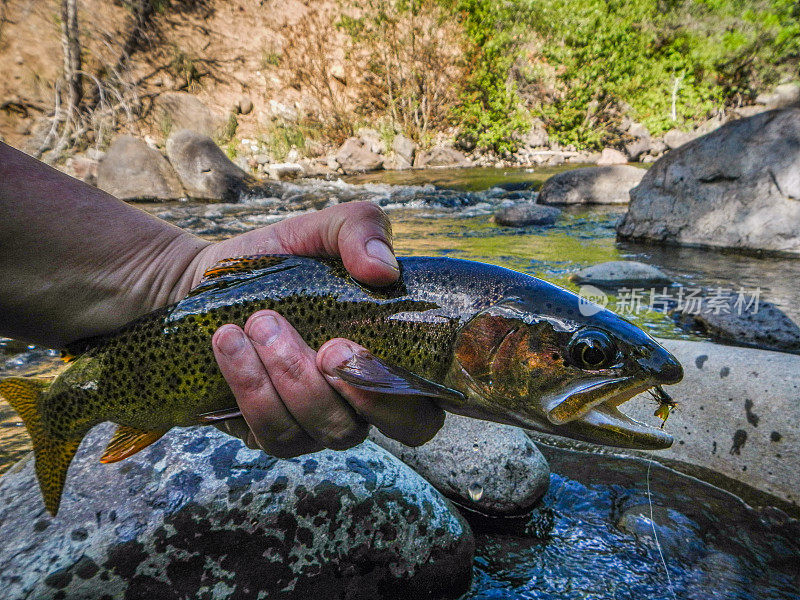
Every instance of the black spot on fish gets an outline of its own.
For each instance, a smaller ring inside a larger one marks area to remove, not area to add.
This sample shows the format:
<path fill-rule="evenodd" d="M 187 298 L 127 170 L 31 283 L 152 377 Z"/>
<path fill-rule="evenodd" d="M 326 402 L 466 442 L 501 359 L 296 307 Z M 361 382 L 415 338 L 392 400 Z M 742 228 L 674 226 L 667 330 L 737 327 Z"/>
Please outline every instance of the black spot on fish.
<path fill-rule="evenodd" d="M 135 540 L 132 540 L 112 546 L 108 552 L 108 558 L 103 566 L 109 570 L 113 571 L 120 577 L 124 579 L 129 579 L 133 577 L 139 565 L 148 559 L 149 555 L 144 549 L 143 544 Z"/>
<path fill-rule="evenodd" d="M 717 448 L 717 442 L 715 441 L 713 441 L 712 446 L 712 454 L 716 454 Z"/>
<path fill-rule="evenodd" d="M 749 398 L 745 400 L 745 409 L 747 421 L 754 427 L 758 427 L 759 417 L 752 412 L 754 404 Z"/>
<path fill-rule="evenodd" d="M 303 470 L 304 476 L 316 472 L 318 466 L 318 462 L 313 459 L 308 459 L 303 462 Z"/>
<path fill-rule="evenodd" d="M 183 451 L 190 453 L 199 453 L 206 449 L 209 441 L 207 437 L 203 436 L 199 436 L 194 438 L 189 442 L 183 446 Z"/>
<path fill-rule="evenodd" d="M 48 528 L 51 522 L 49 520 L 45 519 L 39 519 L 34 525 L 34 530 L 37 532 L 41 532 Z"/>
<path fill-rule="evenodd" d="M 734 433 L 733 438 L 733 444 L 729 452 L 732 455 L 740 455 L 741 448 L 743 447 L 746 442 L 747 438 L 747 431 L 740 429 Z"/>
<path fill-rule="evenodd" d="M 88 537 L 88 533 L 86 529 L 82 528 L 77 528 L 71 532 L 71 539 L 74 541 L 85 541 Z"/>
<path fill-rule="evenodd" d="M 708 359 L 708 355 L 701 355 L 696 357 L 695 362 L 697 369 L 702 369 L 704 364 Z"/>
<path fill-rule="evenodd" d="M 776 431 L 772 431 L 770 435 L 770 440 L 773 442 L 778 442 L 782 439 L 782 435 L 778 432 Z"/>
<path fill-rule="evenodd" d="M 730 368 L 726 366 L 720 370 L 720 378 L 726 378 L 730 373 Z"/>

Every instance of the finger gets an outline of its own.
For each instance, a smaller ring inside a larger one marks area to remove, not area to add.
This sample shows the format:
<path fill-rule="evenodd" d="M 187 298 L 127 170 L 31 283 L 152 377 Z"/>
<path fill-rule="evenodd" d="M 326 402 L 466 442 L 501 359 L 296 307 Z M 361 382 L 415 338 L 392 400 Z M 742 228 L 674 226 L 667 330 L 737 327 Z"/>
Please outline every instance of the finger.
<path fill-rule="evenodd" d="M 284 253 L 313 256 L 323 254 L 341 257 L 345 267 L 356 280 L 372 285 L 389 285 L 399 278 L 399 267 L 393 253 L 391 226 L 387 216 L 378 206 L 369 202 L 352 202 L 334 206 L 318 212 L 303 215 L 277 223 L 274 227 L 274 233 Z"/>
<path fill-rule="evenodd" d="M 328 383 L 316 366 L 316 354 L 285 319 L 273 311 L 259 311 L 250 317 L 245 326 L 245 332 L 253 343 L 255 349 L 284 405 L 296 421 L 309 436 L 325 447 L 339 450 L 349 448 L 360 443 L 366 438 L 368 426 Z"/>
<path fill-rule="evenodd" d="M 444 422 L 444 412 L 431 400 L 422 396 L 403 396 L 368 392 L 354 388 L 334 375 L 334 369 L 349 360 L 354 353 L 367 352 L 364 348 L 348 340 L 334 339 L 323 345 L 317 354 L 317 365 L 326 378 L 327 382 L 345 398 L 362 418 L 374 425 L 384 434 L 409 446 L 418 446 L 430 440 L 442 426 Z"/>
<path fill-rule="evenodd" d="M 220 370 L 228 383 L 238 403 L 243 416 L 259 447 L 273 456 L 285 458 L 319 450 L 319 445 L 307 435 L 286 409 L 273 386 L 261 361 L 252 344 L 241 329 L 234 325 L 224 325 L 216 331 L 212 339 L 212 345 Z"/>

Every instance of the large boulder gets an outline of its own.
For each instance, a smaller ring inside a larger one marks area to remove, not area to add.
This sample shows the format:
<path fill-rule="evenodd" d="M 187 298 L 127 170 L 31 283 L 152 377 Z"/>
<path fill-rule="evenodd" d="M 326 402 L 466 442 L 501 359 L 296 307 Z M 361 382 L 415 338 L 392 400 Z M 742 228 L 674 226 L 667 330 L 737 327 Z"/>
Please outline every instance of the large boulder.
<path fill-rule="evenodd" d="M 549 467 L 545 458 L 521 429 L 514 427 L 448 414 L 443 427 L 431 441 L 419 447 L 408 447 L 373 430 L 369 433 L 372 440 L 399 458 L 436 487 L 439 491 L 463 505 L 490 514 L 501 515 L 518 514 L 530 509 L 547 491 L 549 484 Z"/>
<path fill-rule="evenodd" d="M 640 182 L 646 171 L 640 168 L 626 165 L 581 168 L 562 172 L 551 177 L 543 184 L 537 201 L 542 204 L 614 204 L 627 203 L 629 199 L 629 191 Z"/>
<path fill-rule="evenodd" d="M 354 174 L 368 172 L 378 170 L 382 168 L 385 160 L 383 156 L 372 151 L 369 146 L 363 139 L 357 137 L 353 137 L 346 140 L 336 153 L 335 158 L 345 174 Z"/>
<path fill-rule="evenodd" d="M 145 598 L 172 599 L 341 598 L 364 599 L 381 598 L 458 597 L 469 583 L 474 542 L 469 528 L 441 495 L 403 464 L 370 442 L 345 452 L 326 451 L 290 460 L 277 460 L 211 428 L 179 429 L 130 459 L 109 466 L 97 461 L 112 427 L 105 425 L 90 433 L 73 463 L 59 514 L 55 519 L 44 513 L 31 458 L 23 461 L 0 479 L 0 579 L 4 598 L 58 599 Z"/>
<path fill-rule="evenodd" d="M 253 182 L 249 175 L 230 161 L 224 153 L 211 138 L 188 129 L 183 129 L 171 135 L 166 144 L 167 157 L 177 173 L 189 197 L 200 200 L 232 202 L 238 200 Z"/>
<path fill-rule="evenodd" d="M 625 165 L 628 161 L 627 156 L 618 150 L 611 148 L 604 148 L 602 151 L 600 156 L 597 161 L 597 166 Z"/>
<path fill-rule="evenodd" d="M 418 153 L 416 159 L 414 167 L 466 167 L 472 165 L 463 153 L 451 146 L 447 145 L 438 145 L 428 151 Z"/>
<path fill-rule="evenodd" d="M 206 136 L 213 136 L 220 132 L 225 126 L 225 118 L 222 114 L 212 110 L 195 96 L 185 92 L 168 92 L 160 95 L 156 98 L 155 105 L 157 117 L 161 120 L 161 127 L 171 132 L 175 132 L 185 128 Z"/>
<path fill-rule="evenodd" d="M 797 399 L 800 386 L 800 356 L 768 351 L 720 345 L 708 342 L 659 340 L 683 364 L 685 375 L 681 383 L 667 388 L 668 393 L 679 403 L 664 426 L 676 438 L 672 448 L 656 453 L 661 456 L 701 467 L 774 495 L 800 507 L 800 489 L 797 484 L 800 467 L 800 404 Z M 653 423 L 656 404 L 647 394 L 631 401 L 632 408 L 625 408 L 625 412 L 635 419 Z"/>
<path fill-rule="evenodd" d="M 638 186 L 631 191 L 631 202 L 627 213 L 616 229 L 621 238 L 650 240 L 674 244 L 735 248 L 800 253 L 800 107 L 766 112 L 749 118 L 733 121 L 665 155 L 651 167 Z"/>
<path fill-rule="evenodd" d="M 99 188 L 122 200 L 174 200 L 183 197 L 184 193 L 179 179 L 169 162 L 156 150 L 150 147 L 143 141 L 132 136 L 125 135 L 115 139 L 97 167 L 97 184 Z"/>
<path fill-rule="evenodd" d="M 392 149 L 399 160 L 395 162 L 402 168 L 409 168 L 413 165 L 418 146 L 414 141 L 402 134 L 397 134 L 393 140 L 392 145 Z"/>

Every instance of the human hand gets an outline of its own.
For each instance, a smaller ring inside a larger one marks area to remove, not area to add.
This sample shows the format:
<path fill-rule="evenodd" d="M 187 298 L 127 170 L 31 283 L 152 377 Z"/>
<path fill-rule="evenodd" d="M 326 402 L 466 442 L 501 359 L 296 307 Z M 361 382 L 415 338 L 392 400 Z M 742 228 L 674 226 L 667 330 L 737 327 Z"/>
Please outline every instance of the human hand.
<path fill-rule="evenodd" d="M 408 445 L 419 445 L 430 439 L 443 424 L 444 414 L 433 402 L 418 398 L 380 397 L 355 389 L 333 375 L 333 370 L 354 354 L 367 351 L 351 341 L 340 339 L 330 340 L 315 353 L 284 318 L 272 311 L 259 311 L 249 318 L 244 329 L 232 324 L 224 325 L 213 335 L 212 344 L 220 369 L 236 398 L 244 418 L 228 420 L 220 426 L 226 432 L 241 438 L 252 448 L 260 448 L 274 456 L 291 457 L 327 448 L 344 449 L 362 442 L 371 423 L 387 435 Z M 223 258 L 252 254 L 278 253 L 317 256 L 341 256 L 345 266 L 354 278 L 371 285 L 385 285 L 394 282 L 399 274 L 391 249 L 391 234 L 388 219 L 380 209 L 369 203 L 348 203 L 280 222 L 273 226 L 243 234 L 205 248 L 195 262 L 198 275 Z"/>

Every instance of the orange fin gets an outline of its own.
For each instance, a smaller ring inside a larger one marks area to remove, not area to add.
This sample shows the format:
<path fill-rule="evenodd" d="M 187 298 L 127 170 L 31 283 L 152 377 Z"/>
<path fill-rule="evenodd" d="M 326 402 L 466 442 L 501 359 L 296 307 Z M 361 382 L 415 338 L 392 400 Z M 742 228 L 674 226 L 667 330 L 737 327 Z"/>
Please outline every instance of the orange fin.
<path fill-rule="evenodd" d="M 211 290 L 223 289 L 239 283 L 271 273 L 278 272 L 298 267 L 297 261 L 293 257 L 285 255 L 254 255 L 222 260 L 205 272 L 201 281 L 186 297 L 192 297 Z"/>
<path fill-rule="evenodd" d="M 46 508 L 53 517 L 57 514 L 67 473 L 68 467 L 80 444 L 81 438 L 65 440 L 53 437 L 42 422 L 40 412 L 42 401 L 50 381 L 15 377 L 0 380 L 0 394 L 21 417 L 31 438 L 35 457 L 35 469 Z"/>
<path fill-rule="evenodd" d="M 121 425 L 117 429 L 107 446 L 100 460 L 103 464 L 118 462 L 133 455 L 160 439 L 168 430 L 161 430 L 145 431 Z"/>
<path fill-rule="evenodd" d="M 78 357 L 66 350 L 62 350 L 61 353 L 60 357 L 63 362 L 68 363 L 73 361 Z"/>

